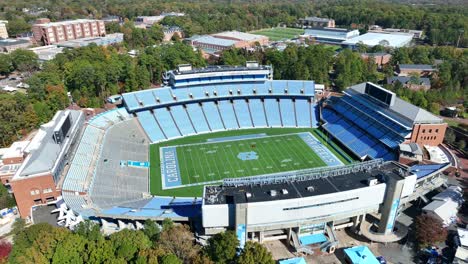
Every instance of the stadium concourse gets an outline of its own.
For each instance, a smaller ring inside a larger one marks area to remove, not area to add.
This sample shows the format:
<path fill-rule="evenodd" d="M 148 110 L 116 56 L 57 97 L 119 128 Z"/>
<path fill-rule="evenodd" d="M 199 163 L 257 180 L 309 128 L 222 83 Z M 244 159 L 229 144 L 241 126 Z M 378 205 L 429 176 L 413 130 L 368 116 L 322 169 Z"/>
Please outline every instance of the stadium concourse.
<path fill-rule="evenodd" d="M 366 213 L 382 213 L 380 232 L 382 236 L 392 236 L 399 207 L 445 184 L 440 172 L 447 166 L 428 168 L 428 173 L 420 178 L 406 166 L 391 161 L 397 158 L 397 146 L 402 142 L 438 142 L 433 134 L 445 131 L 444 126 L 438 119 L 414 106 L 402 103 L 397 97 L 384 89 L 369 83 L 350 88 L 343 97 L 316 102 L 314 81 L 272 80 L 272 68 L 248 62 L 245 67 L 220 66 L 196 69 L 186 64 L 164 75 L 166 87 L 122 94 L 124 107 L 102 113 L 89 120 L 76 149 L 62 187 L 62 193 L 66 206 L 62 205 L 62 215 L 71 215 L 68 224 L 82 218 L 100 219 L 105 228 L 140 228 L 142 220 L 171 218 L 176 221 L 203 220 L 201 233 L 209 235 L 228 229 L 237 230 L 241 243 L 247 239 L 288 238 L 298 251 L 311 252 L 301 241 L 319 241 L 323 250 L 332 251 L 336 243 L 333 232 L 334 223 L 357 225 Z M 248 210 L 265 204 L 261 215 Z M 411 114 L 399 113 L 394 104 L 405 107 Z M 193 187 L 201 189 L 197 196 L 188 190 Z M 363 162 L 353 162 L 348 153 Z M 325 234 L 319 237 L 306 237 L 317 233 Z M 183 186 L 193 184 L 195 178 L 199 186 Z M 189 180 L 181 181 L 185 173 Z"/>

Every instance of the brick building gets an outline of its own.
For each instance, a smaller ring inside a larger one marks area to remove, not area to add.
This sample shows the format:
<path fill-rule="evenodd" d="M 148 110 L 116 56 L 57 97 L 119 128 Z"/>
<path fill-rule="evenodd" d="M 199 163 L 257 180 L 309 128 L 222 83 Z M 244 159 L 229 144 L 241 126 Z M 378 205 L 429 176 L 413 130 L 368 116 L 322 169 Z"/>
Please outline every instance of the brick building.
<path fill-rule="evenodd" d="M 398 72 L 399 76 L 408 76 L 412 74 L 416 74 L 420 76 L 428 76 L 437 71 L 438 70 L 431 65 L 423 64 L 401 64 L 399 65 L 398 66 Z"/>
<path fill-rule="evenodd" d="M 375 61 L 375 62 L 379 67 L 379 68 L 389 63 L 392 56 L 390 53 L 386 53 L 382 52 L 383 53 L 362 53 L 360 54 L 361 58 L 365 60 L 369 59 L 369 57 L 373 57 Z"/>
<path fill-rule="evenodd" d="M 26 218 L 30 217 L 31 213 L 31 207 L 35 205 L 45 204 L 48 202 L 55 201 L 60 194 L 60 190 L 57 186 L 61 177 L 64 168 L 68 160 L 70 151 L 75 147 L 75 142 L 78 137 L 78 133 L 84 122 L 84 112 L 73 110 L 58 111 L 51 121 L 41 126 L 38 132 L 24 150 L 24 160 L 11 179 L 10 184 L 16 200 L 21 217 Z"/>
<path fill-rule="evenodd" d="M 56 22 L 51 22 L 47 19 L 39 19 L 32 27 L 34 37 L 34 41 L 48 45 L 76 39 L 94 37 L 101 36 L 105 36 L 106 34 L 104 21 L 100 20 L 80 19 L 68 21 Z"/>
<path fill-rule="evenodd" d="M 201 49 L 207 53 L 212 54 L 228 49 L 235 47 L 236 48 L 249 48 L 253 47 L 258 44 L 261 45 L 267 45 L 269 41 L 269 37 L 258 35 L 252 34 L 236 31 L 228 31 L 211 35 L 193 36 L 191 38 L 185 39 L 193 46 Z"/>
<path fill-rule="evenodd" d="M 4 185 L 8 185 L 11 179 L 24 160 L 24 151 L 30 141 L 19 141 L 14 143 L 8 148 L 6 148 L 2 154 L 0 164 L 0 180 Z"/>

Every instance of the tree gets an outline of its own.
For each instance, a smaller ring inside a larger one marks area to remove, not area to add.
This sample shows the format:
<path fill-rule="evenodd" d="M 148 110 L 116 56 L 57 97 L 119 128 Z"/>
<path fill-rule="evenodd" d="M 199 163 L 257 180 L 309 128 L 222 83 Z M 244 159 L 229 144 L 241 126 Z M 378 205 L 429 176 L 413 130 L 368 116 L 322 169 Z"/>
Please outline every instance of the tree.
<path fill-rule="evenodd" d="M 418 242 L 420 247 L 423 248 L 431 245 L 432 244 L 440 242 L 445 240 L 447 236 L 447 231 L 442 225 L 440 220 L 428 215 L 422 214 L 424 215 L 417 216 L 415 220 L 416 235 L 416 239 Z"/>
<path fill-rule="evenodd" d="M 223 264 L 225 263 L 229 263 L 235 258 L 237 250 L 239 246 L 239 241 L 234 231 L 227 231 L 225 232 L 216 234 L 208 239 L 208 245 L 204 249 L 206 253 L 214 262 Z"/>
<path fill-rule="evenodd" d="M 0 75 L 7 75 L 13 71 L 14 69 L 12 61 L 11 56 L 7 54 L 0 54 Z"/>
<path fill-rule="evenodd" d="M 256 242 L 248 241 L 247 241 L 241 253 L 237 262 L 239 264 L 274 264 L 275 262 L 270 252 L 262 245 Z"/>
<path fill-rule="evenodd" d="M 185 263 L 191 263 L 191 260 L 197 256 L 200 250 L 200 247 L 194 243 L 195 238 L 187 225 L 178 225 L 171 228 L 165 230 L 164 227 L 159 240 L 161 246 L 166 252 L 171 253 L 175 255 Z"/>
<path fill-rule="evenodd" d="M 23 72 L 31 72 L 35 70 L 39 69 L 38 56 L 33 52 L 29 50 L 19 49 L 15 50 L 11 53 L 11 58 L 13 65 L 14 69 Z"/>
<path fill-rule="evenodd" d="M 3 239 L 1 239 L 0 242 L 0 263 L 6 263 L 6 259 L 7 260 L 10 253 L 12 249 L 12 244 L 7 241 Z"/>
<path fill-rule="evenodd" d="M 454 144 L 456 139 L 456 135 L 455 134 L 451 129 L 447 129 L 447 131 L 446 131 L 444 140 L 449 144 Z"/>
<path fill-rule="evenodd" d="M 462 140 L 458 141 L 458 145 L 457 143 L 459 149 L 463 151 L 465 150 L 466 146 L 466 141 L 464 139 L 460 139 Z"/>
<path fill-rule="evenodd" d="M 160 258 L 160 264 L 182 264 L 182 261 L 173 254 L 166 254 Z"/>
<path fill-rule="evenodd" d="M 77 225 L 74 230 L 74 233 L 83 237 L 91 241 L 95 241 L 99 240 L 103 238 L 100 229 L 100 225 L 97 223 L 89 220 L 85 220 Z"/>
<path fill-rule="evenodd" d="M 0 208 L 11 208 L 15 206 L 16 206 L 16 201 L 8 191 L 8 189 L 2 184 L 0 184 Z"/>
<path fill-rule="evenodd" d="M 157 223 L 154 221 L 150 219 L 148 219 L 144 222 L 144 226 L 143 231 L 146 236 L 152 241 L 155 242 L 159 239 L 159 235 L 161 231 Z"/>
<path fill-rule="evenodd" d="M 109 239 L 112 244 L 117 258 L 124 260 L 128 262 L 136 258 L 137 254 L 140 250 L 144 250 L 150 248 L 151 243 L 148 237 L 141 231 L 136 231 L 126 229 L 110 235 Z"/>

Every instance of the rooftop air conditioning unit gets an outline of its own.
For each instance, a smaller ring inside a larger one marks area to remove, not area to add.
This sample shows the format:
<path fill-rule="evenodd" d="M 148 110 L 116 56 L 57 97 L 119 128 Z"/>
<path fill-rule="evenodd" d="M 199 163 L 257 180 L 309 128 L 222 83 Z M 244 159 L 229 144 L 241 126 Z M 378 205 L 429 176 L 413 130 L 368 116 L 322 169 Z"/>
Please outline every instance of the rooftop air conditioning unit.
<path fill-rule="evenodd" d="M 378 179 L 373 178 L 369 178 L 371 179 L 368 179 L 368 186 L 374 186 L 378 184 Z"/>
<path fill-rule="evenodd" d="M 278 195 L 277 194 L 276 190 L 271 190 L 270 192 L 270 196 L 274 197 L 274 196 Z"/>
<path fill-rule="evenodd" d="M 282 193 L 283 195 L 287 195 L 288 194 L 288 190 L 286 189 L 282 189 Z"/>
<path fill-rule="evenodd" d="M 308 190 L 306 191 L 312 192 L 316 189 L 312 186 L 308 186 L 306 189 Z"/>
<path fill-rule="evenodd" d="M 247 199 L 251 198 L 252 196 L 253 195 L 249 192 L 246 192 L 245 195 Z"/>

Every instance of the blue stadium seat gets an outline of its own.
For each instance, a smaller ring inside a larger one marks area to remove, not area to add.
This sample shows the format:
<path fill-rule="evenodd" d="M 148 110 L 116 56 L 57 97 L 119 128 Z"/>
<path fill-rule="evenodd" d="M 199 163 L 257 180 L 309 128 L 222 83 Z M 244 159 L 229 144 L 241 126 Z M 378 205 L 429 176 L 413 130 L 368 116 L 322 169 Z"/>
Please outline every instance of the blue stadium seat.
<path fill-rule="evenodd" d="M 265 112 L 263 106 L 263 104 L 260 99 L 251 99 L 249 102 L 250 109 L 253 121 L 255 127 L 267 127 Z"/>
<path fill-rule="evenodd" d="M 252 121 L 250 116 L 250 112 L 247 104 L 245 100 L 241 99 L 237 99 L 239 100 L 234 100 L 234 104 L 233 104 L 237 118 L 238 121 L 241 128 L 248 128 L 253 127 Z"/>
<path fill-rule="evenodd" d="M 282 126 L 281 121 L 279 110 L 278 103 L 275 99 L 265 99 L 264 102 L 265 108 L 268 124 L 271 127 L 280 127 Z"/>
<path fill-rule="evenodd" d="M 218 102 L 218 107 L 220 111 L 223 121 L 226 127 L 226 129 L 235 129 L 239 128 L 233 108 L 231 103 L 227 100 L 222 100 Z"/>
<path fill-rule="evenodd" d="M 159 108 L 154 110 L 154 115 L 158 121 L 159 125 L 160 125 L 162 130 L 167 137 L 168 139 L 177 137 L 181 136 L 181 135 L 174 122 L 168 110 L 164 107 L 165 108 Z"/>
<path fill-rule="evenodd" d="M 283 126 L 288 127 L 296 127 L 296 122 L 294 105 L 291 99 L 280 99 L 280 102 L 279 102 L 281 114 L 282 122 Z"/>
<path fill-rule="evenodd" d="M 142 111 L 144 112 L 139 112 L 137 113 L 138 119 L 143 128 L 148 136 L 152 142 L 158 142 L 158 141 L 166 139 L 158 124 L 157 124 L 155 119 L 153 115 L 150 111 Z"/>
<path fill-rule="evenodd" d="M 159 98 L 160 102 L 160 104 L 170 103 L 174 102 L 174 100 L 171 93 L 171 90 L 172 89 L 164 87 L 166 88 L 160 88 L 152 89 L 153 95 L 154 93 L 154 98 Z"/>
<path fill-rule="evenodd" d="M 309 102 L 305 99 L 296 99 L 295 104 L 295 108 L 297 120 L 297 123 L 298 127 L 311 127 L 311 113 L 311 106 Z"/>
<path fill-rule="evenodd" d="M 210 127 L 212 131 L 224 130 L 224 127 L 220 116 L 217 107 L 214 102 L 204 102 L 203 105 L 203 109 L 208 121 Z"/>
<path fill-rule="evenodd" d="M 140 108 L 140 107 L 137 100 L 135 96 L 135 93 L 128 93 L 123 95 L 124 101 L 129 111 L 131 111 Z"/>
<path fill-rule="evenodd" d="M 187 104 L 187 111 L 193 124 L 195 128 L 197 133 L 200 133 L 209 132 L 210 130 L 207 123 L 203 112 L 201 107 L 200 107 L 198 103 L 195 103 L 191 104 Z"/>
<path fill-rule="evenodd" d="M 179 129 L 183 136 L 195 134 L 195 131 L 188 117 L 187 113 L 183 107 L 180 105 L 175 106 L 171 107 L 171 112 L 174 119 Z"/>
<path fill-rule="evenodd" d="M 150 108 L 153 107 L 157 105 L 156 100 L 151 90 L 145 90 L 134 94 L 136 95 L 138 101 L 143 104 L 141 105 L 144 107 Z"/>

